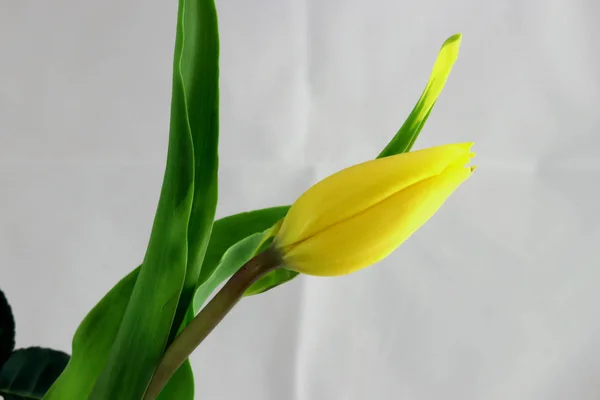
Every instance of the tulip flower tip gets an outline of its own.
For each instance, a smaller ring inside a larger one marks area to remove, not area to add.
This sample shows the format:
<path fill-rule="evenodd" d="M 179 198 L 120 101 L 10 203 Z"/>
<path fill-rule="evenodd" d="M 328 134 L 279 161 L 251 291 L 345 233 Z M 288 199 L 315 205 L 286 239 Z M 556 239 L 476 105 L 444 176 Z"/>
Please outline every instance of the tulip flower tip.
<path fill-rule="evenodd" d="M 473 173 L 477 168 L 477 166 L 471 166 L 470 169 L 471 173 Z"/>

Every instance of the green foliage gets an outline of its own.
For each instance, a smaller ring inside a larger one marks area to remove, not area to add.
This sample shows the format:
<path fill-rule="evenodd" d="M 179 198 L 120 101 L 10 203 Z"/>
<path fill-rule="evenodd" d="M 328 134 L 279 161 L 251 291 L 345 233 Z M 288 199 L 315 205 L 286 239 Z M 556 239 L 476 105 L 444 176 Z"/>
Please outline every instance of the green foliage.
<path fill-rule="evenodd" d="M 180 76 L 189 127 L 194 153 L 194 193 L 191 213 L 188 226 L 188 252 L 186 276 L 171 333 L 172 339 L 180 325 L 193 299 L 211 232 L 216 210 L 218 190 L 218 149 L 219 127 L 219 42 L 216 7 L 213 0 L 180 0 L 179 7 L 184 10 L 181 14 L 178 38 L 182 44 L 179 63 L 179 69 L 174 66 L 174 88 L 177 74 Z M 172 120 L 184 119 L 184 110 L 180 113 L 176 110 L 172 110 Z M 175 56 L 177 62 L 177 52 Z"/>
<path fill-rule="evenodd" d="M 461 34 L 455 34 L 449 38 L 444 42 L 436 60 L 428 82 L 421 96 L 406 120 L 394 137 L 379 155 L 378 158 L 394 155 L 410 151 L 423 127 L 434 105 L 442 91 L 453 65 L 457 58 L 461 41 Z"/>
<path fill-rule="evenodd" d="M 15 345 L 15 323 L 11 308 L 6 297 L 2 291 L 0 291 L 0 369 L 13 350 Z"/>
<path fill-rule="evenodd" d="M 232 246 L 251 235 L 256 233 L 265 231 L 271 227 L 284 217 L 289 209 L 289 205 L 288 206 L 274 207 L 236 214 L 232 216 L 223 218 L 215 223 L 213 232 L 202 269 L 199 281 L 199 285 L 206 281 L 213 273 L 213 271 L 218 265 L 225 252 Z"/>
<path fill-rule="evenodd" d="M 91 394 L 91 399 L 124 398 L 141 398 L 166 347 L 184 317 L 195 290 L 201 264 L 212 226 L 217 200 L 218 92 L 218 34 L 214 1 L 191 1 L 179 0 L 179 7 L 173 73 L 173 85 L 169 147 L 164 181 L 149 245 L 107 362 Z"/>
<path fill-rule="evenodd" d="M 46 395 L 45 400 L 74 400 L 86 398 L 90 395 L 92 388 L 106 365 L 109 353 L 116 337 L 140 269 L 139 266 L 118 282 L 88 314 L 78 328 L 73 338 L 71 359 L 65 371 Z M 215 221 L 202 268 L 202 283 L 212 275 L 226 251 L 242 239 L 267 229 L 283 217 L 287 211 L 287 207 L 275 207 L 236 214 Z M 186 375 L 189 382 L 184 383 L 184 378 L 179 378 L 176 383 L 170 382 L 161 394 L 167 399 L 171 390 L 178 392 L 194 385 L 191 373 Z M 177 383 L 183 386 L 178 388 Z"/>
<path fill-rule="evenodd" d="M 20 400 L 41 399 L 52 384 L 63 371 L 69 360 L 69 356 L 63 352 L 39 347 L 33 347 L 14 351 L 0 370 L 0 394 L 7 400 Z"/>
<path fill-rule="evenodd" d="M 194 314 L 198 312 L 206 300 L 215 289 L 223 282 L 228 279 L 255 255 L 264 237 L 264 233 L 256 233 L 243 239 L 229 248 L 224 254 L 221 260 L 211 274 L 198 288 L 195 295 L 193 304 L 194 310 Z"/>

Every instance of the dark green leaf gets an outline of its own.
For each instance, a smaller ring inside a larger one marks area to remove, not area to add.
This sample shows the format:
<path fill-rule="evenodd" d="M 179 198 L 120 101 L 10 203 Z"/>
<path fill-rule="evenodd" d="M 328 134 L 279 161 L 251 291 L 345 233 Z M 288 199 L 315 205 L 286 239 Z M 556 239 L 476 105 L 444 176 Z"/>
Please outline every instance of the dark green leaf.
<path fill-rule="evenodd" d="M 63 352 L 39 347 L 33 347 L 31 348 L 21 349 L 14 351 L 0 370 L 0 394 L 7 400 L 12 399 L 16 400 L 27 399 L 41 399 L 52 384 L 64 369 L 69 360 L 69 356 Z"/>
<path fill-rule="evenodd" d="M 2 291 L 0 291 L 0 369 L 8 358 L 15 345 L 15 324 L 11 308 L 6 297 Z"/>

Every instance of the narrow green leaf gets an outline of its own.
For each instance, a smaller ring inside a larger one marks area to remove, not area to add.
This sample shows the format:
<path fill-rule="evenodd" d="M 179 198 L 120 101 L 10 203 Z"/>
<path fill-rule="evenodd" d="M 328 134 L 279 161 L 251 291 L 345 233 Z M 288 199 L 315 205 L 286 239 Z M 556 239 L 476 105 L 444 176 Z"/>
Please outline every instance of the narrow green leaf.
<path fill-rule="evenodd" d="M 256 233 L 243 239 L 228 249 L 224 254 L 221 260 L 211 274 L 198 288 L 195 295 L 193 304 L 194 310 L 194 314 L 198 312 L 206 300 L 215 289 L 223 282 L 228 279 L 256 254 L 264 237 L 264 233 Z"/>
<path fill-rule="evenodd" d="M 421 96 L 414 107 L 412 111 L 402 126 L 395 136 L 379 155 L 378 158 L 384 157 L 409 151 L 417 138 L 432 108 L 443 89 L 453 65 L 457 58 L 461 41 L 461 34 L 455 34 L 446 40 L 443 45 L 436 60 L 428 82 Z"/>
<path fill-rule="evenodd" d="M 268 229 L 284 217 L 289 209 L 289 206 L 283 206 L 256 210 L 237 214 L 223 218 L 215 222 L 198 283 L 200 285 L 210 277 L 225 253 L 229 248 L 243 239 L 253 234 L 264 231 Z"/>
<path fill-rule="evenodd" d="M 245 292 L 244 296 L 250 296 L 260 294 L 272 289 L 295 278 L 300 273 L 282 268 L 280 268 L 269 273 L 259 279 Z"/>
<path fill-rule="evenodd" d="M 171 110 L 171 123 L 165 176 L 148 248 L 133 289 L 120 326 L 106 364 L 90 395 L 91 400 L 121 399 L 137 399 L 142 397 L 166 346 L 185 279 L 188 254 L 187 241 L 187 232 L 194 192 L 194 161 L 193 146 L 187 112 L 184 84 L 181 73 L 182 54 L 184 43 L 183 35 L 184 5 L 181 0 L 178 17 L 174 62 L 173 87 Z"/>
<path fill-rule="evenodd" d="M 109 354 L 115 340 L 140 270 L 139 266 L 116 284 L 88 314 L 80 324 L 74 336 L 72 343 L 72 356 L 65 370 L 45 396 L 43 400 L 67 400 L 88 399 L 94 385 L 107 363 Z"/>
<path fill-rule="evenodd" d="M 15 323 L 11 308 L 7 299 L 3 292 L 0 290 L 0 369 L 13 350 L 15 345 Z"/>
<path fill-rule="evenodd" d="M 69 360 L 69 356 L 63 352 L 55 350 L 37 347 L 15 350 L 0 370 L 0 394 L 6 399 L 12 399 L 16 400 L 27 399 L 41 399 L 52 384 L 64 369 Z"/>
<path fill-rule="evenodd" d="M 217 204 L 218 184 L 219 95 L 219 45 L 217 11 L 213 0 L 191 1 L 180 0 L 180 7 L 183 8 L 181 36 L 184 44 L 181 53 L 180 70 L 194 151 L 195 162 L 194 175 L 194 196 L 188 231 L 188 260 L 185 280 L 171 333 L 170 340 L 174 337 L 193 299 L 211 232 Z"/>

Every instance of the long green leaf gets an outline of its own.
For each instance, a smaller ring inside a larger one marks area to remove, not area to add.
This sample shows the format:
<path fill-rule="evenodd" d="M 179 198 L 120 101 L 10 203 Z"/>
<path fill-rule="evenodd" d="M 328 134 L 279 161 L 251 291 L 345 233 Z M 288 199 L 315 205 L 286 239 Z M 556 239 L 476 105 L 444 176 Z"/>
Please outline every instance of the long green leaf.
<path fill-rule="evenodd" d="M 7 299 L 2 291 L 0 291 L 0 369 L 8 358 L 15 345 L 15 323 L 11 308 Z"/>
<path fill-rule="evenodd" d="M 0 370 L 0 395 L 7 399 L 19 400 L 32 399 L 41 399 L 52 384 L 64 369 L 69 360 L 69 356 L 63 352 L 55 350 L 37 347 L 31 347 L 14 351 Z"/>
<path fill-rule="evenodd" d="M 169 144 L 164 181 L 147 252 L 137 278 L 107 362 L 89 397 L 93 400 L 121 399 L 137 399 L 142 397 L 166 346 L 185 279 L 188 254 L 187 241 L 187 232 L 194 192 L 194 159 L 193 146 L 187 112 L 184 85 L 181 73 L 182 52 L 184 47 L 183 26 L 185 7 L 180 0 L 175 49 Z"/>
<path fill-rule="evenodd" d="M 214 219 L 217 204 L 218 178 L 219 99 L 219 44 L 217 15 L 214 0 L 180 0 L 180 7 L 184 9 L 182 20 L 182 36 L 184 44 L 181 54 L 180 67 L 195 157 L 194 196 L 188 231 L 188 259 L 186 276 L 171 334 L 171 340 L 177 331 L 193 298 L 207 247 Z"/>
<path fill-rule="evenodd" d="M 461 41 L 461 34 L 455 34 L 449 38 L 444 42 L 436 60 L 428 82 L 421 96 L 406 120 L 395 136 L 379 155 L 378 158 L 380 158 L 409 151 L 416 140 L 437 99 L 441 93 L 444 87 L 453 65 L 457 58 Z"/>
<path fill-rule="evenodd" d="M 44 399 L 49 400 L 76 400 L 88 398 L 95 383 L 106 365 L 111 347 L 115 340 L 140 269 L 139 266 L 118 282 L 88 314 L 78 328 L 73 338 L 71 359 L 66 369 L 52 387 Z M 288 207 L 275 207 L 236 214 L 217 220 L 214 224 L 202 269 L 205 273 L 203 280 L 210 276 L 227 250 L 240 240 L 255 233 L 264 231 L 284 217 L 287 212 Z M 191 385 L 179 378 L 180 387 L 170 382 L 161 394 L 165 399 L 176 398 L 170 391 L 178 392 Z M 188 379 L 193 383 L 190 373 Z"/>

